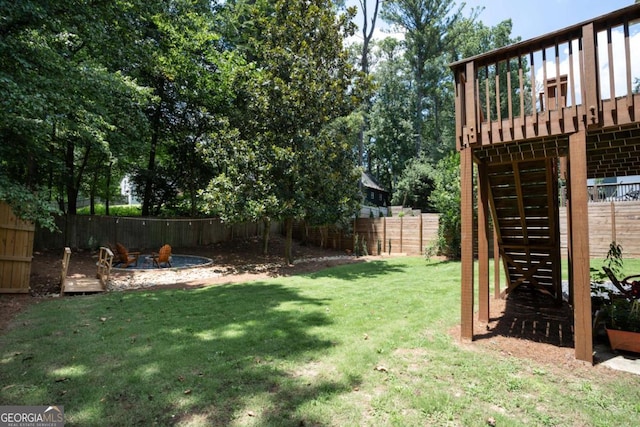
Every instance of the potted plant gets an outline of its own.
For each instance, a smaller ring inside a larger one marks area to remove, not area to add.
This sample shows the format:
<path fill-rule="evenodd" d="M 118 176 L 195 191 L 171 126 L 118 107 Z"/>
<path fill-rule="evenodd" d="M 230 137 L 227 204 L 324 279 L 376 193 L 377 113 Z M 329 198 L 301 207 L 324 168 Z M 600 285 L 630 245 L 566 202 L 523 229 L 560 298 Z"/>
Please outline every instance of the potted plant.
<path fill-rule="evenodd" d="M 640 353 L 640 300 L 636 299 L 614 298 L 611 302 L 603 307 L 603 317 L 611 348 L 614 350 L 623 350 Z"/>
<path fill-rule="evenodd" d="M 605 286 L 604 282 L 607 277 L 612 281 L 618 282 L 616 288 L 621 289 L 621 285 L 616 276 L 622 272 L 623 263 L 622 256 L 622 247 L 614 241 L 611 244 L 602 270 L 592 271 L 592 307 L 595 311 L 594 332 L 599 324 L 603 324 L 612 350 L 625 350 L 640 353 L 640 282 L 634 280 L 633 282 L 627 280 L 638 276 L 633 276 L 623 279 L 623 283 L 632 287 L 625 292 L 620 293 L 609 286 Z M 608 268 L 608 274 L 604 273 Z"/>

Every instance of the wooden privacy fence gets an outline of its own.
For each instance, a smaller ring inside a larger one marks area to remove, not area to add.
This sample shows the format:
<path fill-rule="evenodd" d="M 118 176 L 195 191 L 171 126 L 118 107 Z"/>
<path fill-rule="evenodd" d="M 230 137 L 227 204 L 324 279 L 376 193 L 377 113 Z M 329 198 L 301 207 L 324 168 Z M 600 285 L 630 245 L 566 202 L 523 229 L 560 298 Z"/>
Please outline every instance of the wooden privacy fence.
<path fill-rule="evenodd" d="M 340 229 L 325 227 L 307 227 L 302 223 L 297 223 L 294 228 L 294 237 L 299 240 L 305 241 L 318 246 L 337 250 L 354 251 L 355 240 L 366 245 L 368 255 L 376 255 L 383 253 L 417 255 L 423 253 L 425 248 L 430 245 L 437 239 L 439 214 L 421 214 L 413 216 L 387 217 L 377 218 L 358 218 L 354 220 L 353 233 L 346 233 Z"/>
<path fill-rule="evenodd" d="M 35 227 L 32 223 L 21 220 L 15 216 L 12 210 L 5 202 L 0 202 L 0 293 L 27 293 L 29 289 Z"/>
<path fill-rule="evenodd" d="M 640 258 L 640 201 L 625 201 L 623 202 L 599 203 L 590 203 L 588 208 L 589 224 L 589 234 L 590 254 L 591 258 L 605 258 L 611 242 L 615 241 L 623 247 L 623 258 Z M 563 256 L 567 253 L 567 222 L 566 209 L 560 208 L 561 247 Z"/>
<path fill-rule="evenodd" d="M 231 226 L 221 223 L 219 219 L 168 219 L 95 216 L 61 216 L 55 221 L 62 233 L 38 228 L 33 239 L 33 225 L 22 222 L 1 228 L 2 238 L 16 239 L 16 233 L 25 232 L 23 236 L 18 237 L 18 247 L 31 244 L 37 250 L 62 248 L 66 246 L 83 249 L 94 249 L 102 245 L 118 241 L 127 247 L 155 250 L 167 242 L 175 247 L 192 247 L 260 235 L 262 231 L 262 224 L 248 223 Z M 378 243 L 382 253 L 392 253 L 420 254 L 437 239 L 439 214 L 422 214 L 399 217 L 359 218 L 354 221 L 354 233 L 347 233 L 338 229 L 326 227 L 307 227 L 302 223 L 296 223 L 294 231 L 294 238 L 331 249 L 353 251 L 356 233 L 360 242 L 365 241 L 368 253 L 374 255 L 378 253 Z M 604 258 L 613 239 L 622 246 L 624 257 L 640 257 L 640 200 L 610 203 L 593 203 L 589 205 L 590 256 L 594 258 Z M 31 252 L 7 256 L 7 243 L 3 240 L 0 249 L 0 257 L 18 257 L 10 274 L 29 275 L 30 263 L 22 264 L 31 259 Z M 561 247 L 563 256 L 567 253 L 567 233 L 566 208 L 560 208 Z M 271 233 L 279 233 L 282 229 L 280 223 L 272 223 Z M 0 272 L 4 277 L 8 277 L 8 263 L 4 263 Z M 8 221 L 16 221 L 15 216 L 9 215 Z M 31 226 L 31 243 L 27 237 Z M 26 230 L 14 230 L 15 226 Z"/>
<path fill-rule="evenodd" d="M 45 229 L 37 229 L 34 246 L 38 250 L 68 247 L 83 249 L 93 249 L 118 242 L 130 249 L 142 249 L 157 250 L 164 244 L 169 244 L 173 247 L 192 247 L 211 244 L 239 238 L 255 237 L 261 234 L 263 229 L 262 223 L 247 223 L 228 225 L 216 218 L 200 219 L 169 219 L 126 217 L 71 215 L 56 218 L 56 223 L 61 232 L 51 232 Z M 280 231 L 280 223 L 272 223 L 271 232 L 276 233 Z"/>

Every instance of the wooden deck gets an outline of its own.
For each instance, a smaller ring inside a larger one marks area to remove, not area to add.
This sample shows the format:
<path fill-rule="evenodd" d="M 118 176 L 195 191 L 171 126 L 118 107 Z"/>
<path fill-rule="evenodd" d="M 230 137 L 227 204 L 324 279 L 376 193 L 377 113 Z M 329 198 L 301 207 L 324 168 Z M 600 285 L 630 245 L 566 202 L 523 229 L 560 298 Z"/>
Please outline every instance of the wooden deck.
<path fill-rule="evenodd" d="M 589 256 L 589 233 L 587 179 L 640 175 L 640 66 L 635 58 L 640 50 L 640 3 L 630 6 L 549 34 L 459 61 L 451 65 L 456 84 L 456 138 L 461 157 L 462 259 L 462 338 L 473 339 L 474 293 L 474 247 L 478 247 L 479 269 L 479 316 L 482 321 L 489 313 L 488 240 L 495 239 L 507 278 L 506 294 L 522 285 L 548 293 L 555 298 L 559 298 L 560 257 L 558 181 L 566 181 L 569 193 L 567 209 L 567 251 L 570 273 L 570 302 L 574 314 L 576 358 L 592 362 L 592 343 Z M 477 223 L 474 224 L 474 176 L 477 176 Z M 489 232 L 489 215 L 496 226 L 495 236 Z"/>
<path fill-rule="evenodd" d="M 536 151 L 539 143 L 546 146 L 567 145 L 567 135 L 583 130 L 588 131 L 590 177 L 623 176 L 637 173 L 640 141 L 640 97 L 639 84 L 640 72 L 631 54 L 640 50 L 639 37 L 631 37 L 640 33 L 640 5 L 636 4 L 601 17 L 572 26 L 556 32 L 457 62 L 451 65 L 457 84 L 456 108 L 457 138 L 458 149 L 494 146 L 504 143 L 530 141 L 521 149 L 511 148 L 509 154 L 523 158 L 547 157 L 544 151 Z"/>
<path fill-rule="evenodd" d="M 79 278 L 67 277 L 65 281 L 64 294 L 91 293 L 97 293 L 106 291 L 106 287 L 99 279 L 95 278 Z"/>

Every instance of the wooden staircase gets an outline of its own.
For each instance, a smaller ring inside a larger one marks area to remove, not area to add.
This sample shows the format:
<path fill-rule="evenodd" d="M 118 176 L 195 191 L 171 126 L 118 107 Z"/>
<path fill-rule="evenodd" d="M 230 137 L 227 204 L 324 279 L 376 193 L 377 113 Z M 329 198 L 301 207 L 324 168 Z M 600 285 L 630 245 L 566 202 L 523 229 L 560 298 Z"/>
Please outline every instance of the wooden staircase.
<path fill-rule="evenodd" d="M 503 164 L 489 164 L 485 178 L 488 182 L 490 189 L 490 204 L 500 252 L 507 277 L 507 287 L 503 294 L 509 293 L 519 286 L 527 286 L 562 301 L 559 214 L 556 209 L 558 194 L 557 158 L 522 161 Z"/>

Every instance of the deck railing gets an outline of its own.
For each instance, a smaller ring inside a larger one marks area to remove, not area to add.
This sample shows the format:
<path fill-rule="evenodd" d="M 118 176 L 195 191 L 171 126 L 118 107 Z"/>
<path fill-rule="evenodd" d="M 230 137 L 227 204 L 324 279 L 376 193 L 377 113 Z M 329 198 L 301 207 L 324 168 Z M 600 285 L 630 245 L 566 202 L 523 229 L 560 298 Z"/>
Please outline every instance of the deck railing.
<path fill-rule="evenodd" d="M 569 133 L 582 129 L 621 125 L 637 121 L 640 109 L 640 4 L 636 4 L 600 17 L 539 37 L 457 62 L 451 65 L 456 81 L 457 140 L 459 149 L 471 145 L 541 138 Z"/>
<path fill-rule="evenodd" d="M 611 202 L 640 201 L 640 182 L 621 182 L 619 183 L 597 183 L 588 186 L 589 202 Z"/>

